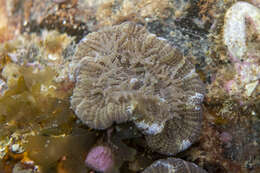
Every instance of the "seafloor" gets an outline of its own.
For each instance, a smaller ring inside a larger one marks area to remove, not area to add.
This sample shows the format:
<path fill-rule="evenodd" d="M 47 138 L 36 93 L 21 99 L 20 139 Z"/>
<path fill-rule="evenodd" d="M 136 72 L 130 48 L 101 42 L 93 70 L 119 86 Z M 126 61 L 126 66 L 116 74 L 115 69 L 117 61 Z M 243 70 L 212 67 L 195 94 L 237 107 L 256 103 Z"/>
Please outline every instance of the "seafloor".
<path fill-rule="evenodd" d="M 260 167 L 260 21 L 260 0 L 239 1 L 231 0 L 0 0 L 0 160 L 0 173 L 31 173 L 35 172 L 52 173 L 77 173 L 95 172 L 83 162 L 92 147 L 104 144 L 113 148 L 114 172 L 132 173 L 141 172 L 154 161 L 168 157 L 149 148 L 144 137 L 132 123 L 115 124 L 106 130 L 97 130 L 89 128 L 78 119 L 71 108 L 70 100 L 75 84 L 70 73 L 70 65 L 78 43 L 85 36 L 102 28 L 120 24 L 129 21 L 143 26 L 153 34 L 166 40 L 174 47 L 178 48 L 185 56 L 189 56 L 206 88 L 206 92 L 203 104 L 203 121 L 199 139 L 188 149 L 173 156 L 198 165 L 209 173 L 260 173 Z"/>

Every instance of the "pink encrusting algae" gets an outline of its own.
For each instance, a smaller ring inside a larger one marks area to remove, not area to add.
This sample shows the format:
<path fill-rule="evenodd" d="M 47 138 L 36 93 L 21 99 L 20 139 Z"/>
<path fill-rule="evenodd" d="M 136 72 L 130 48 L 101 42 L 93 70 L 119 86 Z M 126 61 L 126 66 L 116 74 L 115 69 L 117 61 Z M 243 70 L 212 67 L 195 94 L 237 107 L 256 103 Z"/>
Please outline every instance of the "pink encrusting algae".
<path fill-rule="evenodd" d="M 245 2 L 237 2 L 227 10 L 225 17 L 224 31 L 223 36 L 223 40 L 228 49 L 228 54 L 230 55 L 230 59 L 233 63 L 235 74 L 233 78 L 225 83 L 224 86 L 229 95 L 239 95 L 245 97 L 250 97 L 259 85 L 260 74 L 259 55 L 260 51 L 259 46 L 260 24 L 260 9 L 253 5 L 249 3 Z"/>
<path fill-rule="evenodd" d="M 95 170 L 96 171 L 107 173 L 108 172 L 112 169 L 114 165 L 114 161 L 113 159 L 114 157 L 112 152 L 110 148 L 106 146 L 97 146 L 93 148 L 92 148 L 88 154 L 85 161 L 85 164 L 89 167 Z"/>

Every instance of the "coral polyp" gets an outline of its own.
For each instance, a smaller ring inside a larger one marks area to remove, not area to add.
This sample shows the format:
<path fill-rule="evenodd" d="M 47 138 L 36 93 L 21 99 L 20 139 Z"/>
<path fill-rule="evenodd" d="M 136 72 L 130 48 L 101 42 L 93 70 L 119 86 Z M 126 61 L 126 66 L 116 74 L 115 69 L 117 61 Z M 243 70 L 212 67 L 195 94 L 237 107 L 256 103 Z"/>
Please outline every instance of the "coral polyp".
<path fill-rule="evenodd" d="M 76 83 L 71 100 L 71 105 L 77 116 L 87 125 L 92 128 L 99 129 L 104 129 L 112 125 L 114 122 L 119 123 L 127 121 L 133 121 L 136 125 L 148 138 L 148 144 L 156 151 L 169 154 L 174 154 L 187 148 L 193 143 L 199 134 L 202 115 L 200 105 L 203 99 L 204 89 L 203 84 L 200 80 L 188 58 L 182 56 L 180 52 L 165 41 L 148 32 L 144 27 L 133 23 L 126 22 L 120 25 L 106 28 L 97 32 L 92 33 L 86 36 L 79 44 L 72 62 Z M 157 135 L 161 139 L 160 144 L 157 141 Z M 164 135 L 171 132 L 170 136 Z M 158 145 L 161 149 L 156 149 Z M 172 150 L 171 147 L 178 148 Z"/>
<path fill-rule="evenodd" d="M 200 133 L 201 128 L 202 116 L 201 117 L 202 112 L 200 110 L 196 111 L 192 111 L 187 111 L 182 114 L 179 115 L 179 117 L 175 117 L 172 119 L 166 122 L 166 125 L 162 133 L 154 135 L 147 135 L 146 138 L 147 141 L 149 146 L 155 151 L 163 154 L 170 155 L 174 155 L 179 152 L 183 151 L 190 147 L 198 138 Z"/>
<path fill-rule="evenodd" d="M 190 162 L 185 161 L 181 159 L 171 158 L 167 158 L 169 159 L 164 159 L 158 160 L 156 161 L 142 172 L 143 173 L 207 173 L 206 171 L 199 167 L 195 164 Z"/>

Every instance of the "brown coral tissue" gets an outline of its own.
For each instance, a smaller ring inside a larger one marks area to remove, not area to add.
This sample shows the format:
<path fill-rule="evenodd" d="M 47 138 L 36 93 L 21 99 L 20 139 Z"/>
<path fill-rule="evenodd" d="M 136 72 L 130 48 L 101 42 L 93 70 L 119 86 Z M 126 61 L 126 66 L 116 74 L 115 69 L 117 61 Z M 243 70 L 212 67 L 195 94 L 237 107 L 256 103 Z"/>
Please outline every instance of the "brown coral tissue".
<path fill-rule="evenodd" d="M 142 172 L 143 173 L 181 173 L 207 173 L 207 172 L 193 163 L 182 160 L 182 159 L 169 158 L 167 159 L 163 159 L 156 161 Z"/>
<path fill-rule="evenodd" d="M 190 62 L 188 58 L 184 57 L 177 49 L 168 44 L 166 40 L 156 37 L 156 35 L 150 33 L 142 26 L 127 22 L 116 26 L 105 28 L 99 31 L 87 35 L 79 44 L 73 59 L 72 64 L 73 74 L 76 80 L 76 83 L 71 100 L 71 105 L 77 116 L 87 125 L 92 128 L 99 129 L 104 129 L 112 125 L 114 122 L 119 123 L 127 121 L 133 121 L 140 130 L 146 135 L 149 146 L 156 151 L 165 154 L 174 154 L 187 148 L 197 139 L 200 129 L 202 114 L 200 105 L 203 100 L 204 90 L 203 84 L 196 73 L 194 67 Z"/>

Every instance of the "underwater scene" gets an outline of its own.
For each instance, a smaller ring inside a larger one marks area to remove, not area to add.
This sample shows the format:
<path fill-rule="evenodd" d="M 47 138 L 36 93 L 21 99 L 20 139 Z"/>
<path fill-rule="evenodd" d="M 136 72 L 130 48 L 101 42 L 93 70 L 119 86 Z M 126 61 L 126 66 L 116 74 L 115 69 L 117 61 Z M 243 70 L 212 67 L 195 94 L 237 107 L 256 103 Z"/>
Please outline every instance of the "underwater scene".
<path fill-rule="evenodd" d="M 0 0 L 0 173 L 217 173 L 260 173 L 260 0 L 84 0 Z"/>

